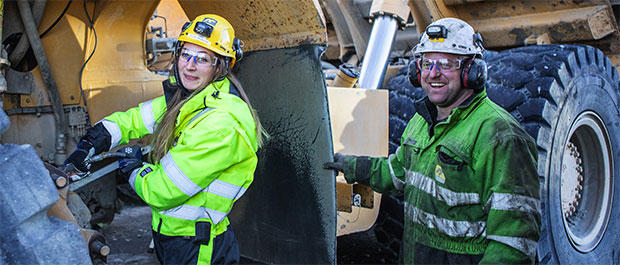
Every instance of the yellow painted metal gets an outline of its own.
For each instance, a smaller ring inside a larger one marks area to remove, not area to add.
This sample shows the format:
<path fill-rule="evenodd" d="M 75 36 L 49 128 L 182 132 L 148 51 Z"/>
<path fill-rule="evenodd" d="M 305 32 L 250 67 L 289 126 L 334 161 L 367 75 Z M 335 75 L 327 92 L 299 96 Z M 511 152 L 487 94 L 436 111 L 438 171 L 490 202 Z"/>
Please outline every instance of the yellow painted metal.
<path fill-rule="evenodd" d="M 410 12 L 408 5 L 408 0 L 374 0 L 371 6 L 370 13 L 371 17 L 377 14 L 386 13 L 394 15 L 401 25 L 403 28 L 409 16 Z"/>
<path fill-rule="evenodd" d="M 353 193 L 359 195 L 360 199 L 359 203 L 361 207 L 367 208 L 371 208 L 371 210 L 374 206 L 374 197 L 375 192 L 369 186 L 358 184 L 353 184 Z"/>
<path fill-rule="evenodd" d="M 467 1 L 467 3 L 461 3 L 457 0 L 447 1 L 445 0 L 441 2 L 453 9 L 456 16 L 466 21 L 484 19 L 508 17 L 517 17 L 526 14 L 543 13 L 564 10 L 576 9 L 595 6 L 608 5 L 608 2 L 604 0 L 578 1 L 552 0 L 547 0 L 543 1 L 537 0 L 511 0 L 495 1 L 491 0 L 481 1 Z"/>
<path fill-rule="evenodd" d="M 23 107 L 48 106 L 52 106 L 47 92 L 44 83 L 39 67 L 38 66 L 32 70 L 33 79 L 34 85 L 34 89 L 31 94 L 27 95 L 20 95 L 20 105 Z M 57 80 L 57 83 L 63 83 L 59 80 Z M 56 68 L 52 68 L 53 73 L 55 69 Z M 58 86 L 60 91 L 61 91 L 60 86 Z M 67 81 L 66 79 L 62 81 Z"/>
<path fill-rule="evenodd" d="M 478 31 L 482 34 L 486 47 L 501 47 L 524 46 L 526 38 L 532 36 L 538 36 L 548 33 L 551 43 L 563 43 L 599 39 L 612 33 L 617 31 L 617 25 L 609 20 L 608 12 L 611 12 L 608 6 L 596 6 L 576 9 L 568 9 L 541 13 L 527 14 L 519 16 L 473 20 L 468 22 Z"/>
<path fill-rule="evenodd" d="M 58 24 L 41 39 L 42 44 L 47 56 L 49 64 L 61 97 L 62 104 L 77 104 L 81 101 L 80 98 L 78 82 L 78 74 L 85 57 L 84 45 L 87 31 L 85 24 L 86 18 L 82 5 L 73 3 Z M 21 96 L 20 101 L 23 107 L 42 106 L 49 106 L 50 104 L 44 87 L 39 68 L 37 67 L 31 71 L 34 77 L 35 89 L 33 94 Z M 48 1 L 45 7 L 44 14 L 39 25 L 39 32 L 42 33 L 45 29 L 49 28 L 52 24 L 59 16 L 67 4 L 67 1 Z M 92 7 L 89 11 L 92 13 Z"/>
<path fill-rule="evenodd" d="M 349 154 L 372 156 L 379 157 L 388 155 L 388 94 L 386 90 L 374 90 L 328 87 L 328 98 L 334 151 Z M 377 219 L 381 195 L 373 192 L 373 208 L 352 207 L 351 212 L 338 212 L 337 223 L 337 236 L 370 229 Z M 347 185 L 342 174 L 337 179 L 338 185 Z M 354 187 L 353 192 L 361 192 L 358 188 Z M 347 194 L 338 194 L 339 199 Z M 342 190 L 347 190 L 343 186 Z"/>
<path fill-rule="evenodd" d="M 164 77 L 156 75 L 146 69 L 144 54 L 144 32 L 158 1 L 98 1 L 96 2 L 87 2 L 86 8 L 94 22 L 97 35 L 97 46 L 94 54 L 84 70 L 82 83 L 89 107 L 91 122 L 95 122 L 114 111 L 123 110 L 162 93 L 160 82 Z M 41 40 L 58 87 L 62 102 L 66 105 L 77 104 L 83 105 L 79 85 L 79 71 L 95 46 L 95 36 L 91 29 L 82 4 L 73 3 L 57 25 L 50 31 Z M 35 87 L 32 94 L 19 96 L 20 106 L 25 107 L 50 106 L 38 66 L 32 70 Z M 39 28 L 40 32 L 50 27 L 67 5 L 67 1 L 48 1 Z"/>
<path fill-rule="evenodd" d="M 424 32 L 425 28 L 432 22 L 432 18 L 425 2 L 418 0 L 409 0 L 408 4 L 415 23 L 417 32 L 420 33 Z"/>
<path fill-rule="evenodd" d="M 481 33 L 485 41 L 485 47 L 492 49 L 501 49 L 532 44 L 561 43 L 581 43 L 594 46 L 609 54 L 620 52 L 620 33 L 609 2 L 605 0 L 579 1 L 550 0 L 546 1 L 532 0 L 506 0 L 502 1 L 486 0 L 408 0 L 419 33 L 431 22 L 446 17 L 457 17 L 468 22 Z"/>
<path fill-rule="evenodd" d="M 388 65 L 385 72 L 383 82 L 381 86 L 383 88 L 389 87 L 389 82 L 397 75 L 399 70 L 403 67 L 406 67 L 406 65 Z"/>
<path fill-rule="evenodd" d="M 179 2 L 189 18 L 192 19 L 201 14 L 214 13 L 226 18 L 233 25 L 237 37 L 245 42 L 244 51 L 250 51 L 292 47 L 308 44 L 325 44 L 327 40 L 325 21 L 318 0 L 309 1 L 305 0 L 237 0 L 233 1 L 225 0 L 197 1 L 193 0 L 180 0 Z"/>
<path fill-rule="evenodd" d="M 350 213 L 352 212 L 353 198 L 352 200 L 353 189 L 353 185 L 340 181 L 336 181 L 336 197 L 337 207 L 336 207 L 338 212 L 343 212 Z"/>
<path fill-rule="evenodd" d="M 607 54 L 608 57 L 612 63 L 612 64 L 620 74 L 620 54 Z"/>
<path fill-rule="evenodd" d="M 341 70 L 337 70 L 336 76 L 330 85 L 330 86 L 339 87 L 343 87 L 350 88 L 354 87 L 358 79 L 358 77 L 356 76 L 352 76 L 354 77 L 348 75 Z"/>
<path fill-rule="evenodd" d="M 363 57 L 366 51 L 372 27 L 372 26 L 367 20 L 360 16 L 357 10 L 355 5 L 354 0 L 337 0 L 338 4 L 345 20 L 344 23 L 348 29 L 346 34 L 350 35 L 355 51 L 356 57 L 360 62 Z"/>
<path fill-rule="evenodd" d="M 465 4 L 469 3 L 482 2 L 486 0 L 444 0 L 445 5 L 450 6 L 450 5 Z"/>
<path fill-rule="evenodd" d="M 83 84 L 87 99 L 91 122 L 95 122 L 115 111 L 125 110 L 147 100 L 163 94 L 161 82 L 165 77 L 154 74 L 146 69 L 145 46 L 145 30 L 152 14 L 158 5 L 159 1 L 115 1 L 98 1 L 94 3 L 95 17 L 94 26 L 97 36 L 97 46 L 94 54 L 84 70 Z M 94 47 L 94 34 L 90 32 L 86 49 L 89 53 Z"/>
<path fill-rule="evenodd" d="M 453 7 L 451 6 L 447 6 L 444 2 L 443 0 L 424 0 L 432 19 L 432 21 L 435 21 L 442 18 L 449 17 L 457 17 L 457 15 Z M 428 25 L 424 25 L 424 29 L 426 26 Z"/>
<path fill-rule="evenodd" d="M 352 195 L 353 194 L 359 195 L 360 200 L 359 202 L 359 206 L 366 208 L 372 209 L 374 211 L 379 209 L 378 207 L 374 210 L 375 196 L 375 192 L 369 187 L 365 185 L 357 184 L 348 184 L 342 181 L 337 181 L 336 184 L 337 207 L 337 211 L 341 212 L 352 213 L 353 209 L 354 201 Z M 366 215 L 374 220 L 375 216 L 373 215 Z"/>
<path fill-rule="evenodd" d="M 173 37 L 175 38 L 179 36 L 182 27 L 185 22 L 189 21 L 189 19 L 185 13 L 177 0 L 162 0 L 159 4 L 156 9 L 158 17 L 149 22 L 149 26 L 161 27 L 165 30 L 166 28 L 168 32 L 168 37 Z"/>

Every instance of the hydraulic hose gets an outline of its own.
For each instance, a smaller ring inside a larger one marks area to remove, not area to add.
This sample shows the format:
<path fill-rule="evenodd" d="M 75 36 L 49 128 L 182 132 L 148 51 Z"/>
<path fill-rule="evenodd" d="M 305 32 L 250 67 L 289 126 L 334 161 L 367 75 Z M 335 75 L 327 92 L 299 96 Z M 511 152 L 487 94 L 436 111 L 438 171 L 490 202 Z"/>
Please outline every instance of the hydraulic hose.
<path fill-rule="evenodd" d="M 37 27 L 35 24 L 31 9 L 27 0 L 18 0 L 18 6 L 25 29 L 40 70 L 52 108 L 56 125 L 56 151 L 54 161 L 57 165 L 62 164 L 66 156 L 66 131 L 68 127 L 68 122 L 63 110 L 62 104 L 58 89 L 55 81 L 38 33 Z"/>
<path fill-rule="evenodd" d="M 27 35 L 22 35 L 19 40 L 17 44 L 11 53 L 9 57 L 9 61 L 12 65 L 16 65 L 22 60 L 28 49 L 30 47 Z M 46 4 L 46 0 L 38 0 L 33 3 L 32 9 L 32 15 L 34 19 L 35 26 L 38 27 Z"/>

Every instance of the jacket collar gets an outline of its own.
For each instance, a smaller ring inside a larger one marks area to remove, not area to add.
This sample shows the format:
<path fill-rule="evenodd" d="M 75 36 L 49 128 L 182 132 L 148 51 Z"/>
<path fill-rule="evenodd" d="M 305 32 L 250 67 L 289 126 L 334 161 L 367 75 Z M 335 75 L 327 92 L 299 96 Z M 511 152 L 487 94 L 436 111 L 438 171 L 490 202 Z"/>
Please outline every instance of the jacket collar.
<path fill-rule="evenodd" d="M 486 90 L 484 87 L 480 92 L 476 93 L 476 92 L 467 99 L 457 107 L 453 109 L 450 115 L 446 120 L 455 119 L 452 117 L 459 117 L 461 116 L 466 117 L 483 99 L 487 97 Z M 422 99 L 414 102 L 415 109 L 430 126 L 434 126 L 438 121 L 436 120 L 437 110 L 436 106 L 432 103 L 430 101 L 427 96 Z"/>
<path fill-rule="evenodd" d="M 181 107 L 178 118 L 181 119 L 189 114 L 203 109 L 212 106 L 210 103 L 221 99 L 222 96 L 229 93 L 229 81 L 226 77 L 225 79 L 211 83 L 201 91 L 193 96 Z"/>

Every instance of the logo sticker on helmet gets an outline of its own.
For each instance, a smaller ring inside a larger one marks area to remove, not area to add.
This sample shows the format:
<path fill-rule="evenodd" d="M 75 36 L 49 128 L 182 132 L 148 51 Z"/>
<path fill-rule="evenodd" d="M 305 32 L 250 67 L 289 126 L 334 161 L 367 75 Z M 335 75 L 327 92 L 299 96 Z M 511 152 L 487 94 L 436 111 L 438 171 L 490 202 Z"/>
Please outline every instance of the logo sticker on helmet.
<path fill-rule="evenodd" d="M 212 26 L 215 26 L 216 25 L 218 21 L 212 18 L 206 17 L 208 18 L 206 18 L 202 21 Z"/>

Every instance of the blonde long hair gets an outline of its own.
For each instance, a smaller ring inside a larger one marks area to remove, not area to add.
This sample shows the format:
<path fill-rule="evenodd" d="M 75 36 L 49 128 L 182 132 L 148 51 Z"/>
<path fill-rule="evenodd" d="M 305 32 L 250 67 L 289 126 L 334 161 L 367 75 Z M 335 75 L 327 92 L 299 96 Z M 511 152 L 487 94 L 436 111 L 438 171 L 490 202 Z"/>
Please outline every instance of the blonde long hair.
<path fill-rule="evenodd" d="M 239 80 L 233 74 L 228 71 L 228 63 L 223 63 L 225 59 L 218 55 L 218 63 L 216 66 L 216 71 L 212 80 L 205 87 L 195 90 L 187 98 L 182 98 L 181 93 L 181 88 L 177 89 L 171 99 L 167 103 L 167 110 L 164 114 L 154 133 L 151 138 L 150 143 L 152 150 L 149 155 L 150 160 L 153 164 L 165 156 L 172 146 L 174 141 L 176 119 L 182 106 L 191 98 L 202 91 L 210 84 L 216 80 L 226 77 L 230 80 L 237 89 L 242 100 L 247 104 L 256 125 L 256 136 L 259 149 L 265 140 L 269 138 L 269 135 L 263 127 L 258 116 L 244 90 Z M 173 64 L 172 67 L 177 67 L 177 64 Z M 175 56 L 174 60 L 179 60 Z M 173 74 L 174 69 L 170 72 Z M 176 81 L 181 83 L 181 80 Z"/>

